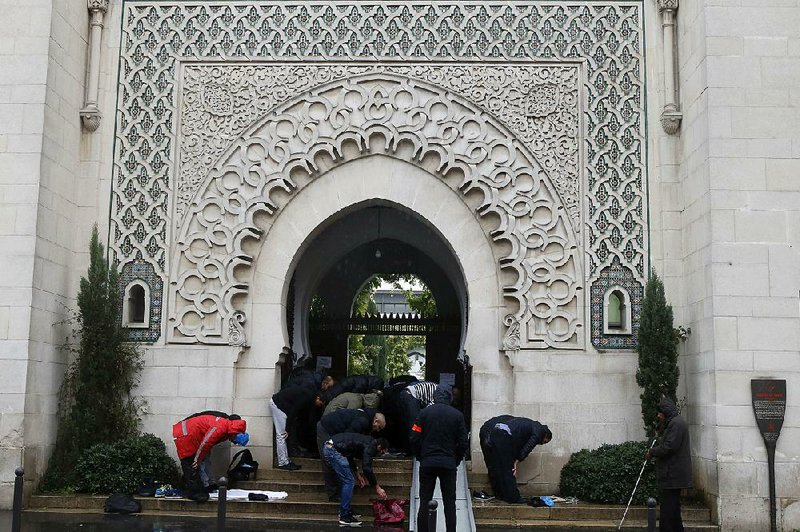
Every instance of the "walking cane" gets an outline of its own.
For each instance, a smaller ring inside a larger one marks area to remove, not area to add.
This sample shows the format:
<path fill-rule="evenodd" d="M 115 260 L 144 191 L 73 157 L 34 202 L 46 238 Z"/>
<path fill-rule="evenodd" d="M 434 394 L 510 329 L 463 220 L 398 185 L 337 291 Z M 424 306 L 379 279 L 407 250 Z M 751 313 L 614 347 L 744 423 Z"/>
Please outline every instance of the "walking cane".
<path fill-rule="evenodd" d="M 621 520 L 618 526 L 617 530 L 621 530 L 622 525 L 624 521 L 637 489 L 642 477 L 645 468 L 647 464 L 648 460 L 645 459 L 641 469 L 635 485 Z M 655 437 L 649 446 L 648 451 L 652 449 L 656 441 Z"/>

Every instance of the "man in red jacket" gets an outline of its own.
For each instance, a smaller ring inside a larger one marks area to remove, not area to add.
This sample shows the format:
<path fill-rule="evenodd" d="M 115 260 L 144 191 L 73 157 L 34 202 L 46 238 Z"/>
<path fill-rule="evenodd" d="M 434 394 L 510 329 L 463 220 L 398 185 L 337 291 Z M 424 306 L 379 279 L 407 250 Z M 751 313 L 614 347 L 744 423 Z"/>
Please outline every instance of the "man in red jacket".
<path fill-rule="evenodd" d="M 227 440 L 242 446 L 248 445 L 249 437 L 246 431 L 246 422 L 237 415 L 233 414 L 229 416 L 221 412 L 202 412 L 188 417 L 173 425 L 173 437 L 181 464 L 186 494 L 188 498 L 201 502 L 208 500 L 207 490 L 210 482 L 204 462 L 208 457 L 213 446 Z"/>

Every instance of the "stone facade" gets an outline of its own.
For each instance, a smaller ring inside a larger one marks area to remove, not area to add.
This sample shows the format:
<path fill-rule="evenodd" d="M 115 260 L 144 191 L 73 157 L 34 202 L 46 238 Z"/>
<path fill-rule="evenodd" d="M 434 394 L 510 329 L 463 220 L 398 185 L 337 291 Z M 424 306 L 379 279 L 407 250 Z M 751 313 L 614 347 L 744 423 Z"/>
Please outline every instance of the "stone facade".
<path fill-rule="evenodd" d="M 294 273 L 310 282 L 321 273 L 308 265 L 312 235 L 365 205 L 378 204 L 412 214 L 448 245 L 441 259 L 468 316 L 461 344 L 474 365 L 473 430 L 499 410 L 546 421 L 556 438 L 523 465 L 520 475 L 531 491 L 554 491 L 562 465 L 573 450 L 642 437 L 633 351 L 643 284 L 650 265 L 662 275 L 679 324 L 693 330 L 681 347 L 681 389 L 692 430 L 695 480 L 724 530 L 756 530 L 767 522 L 766 454 L 750 408 L 749 380 L 758 377 L 787 378 L 790 399 L 777 457 L 779 517 L 786 531 L 800 527 L 797 479 L 800 371 L 800 99 L 800 6 L 796 0 L 547 2 L 445 3 L 108 1 L 99 59 L 99 128 L 82 130 L 80 112 L 92 99 L 87 61 L 92 3 L 9 1 L 10 33 L 0 37 L 0 203 L 4 303 L 0 307 L 0 505 L 9 505 L 14 466 L 24 463 L 32 487 L 52 446 L 57 393 L 66 360 L 58 345 L 67 333 L 64 306 L 73 306 L 92 222 L 97 222 L 122 270 L 123 284 L 142 283 L 150 301 L 147 324 L 133 333 L 148 346 L 140 393 L 150 404 L 143 428 L 169 440 L 169 425 L 188 412 L 205 409 L 235 410 L 247 417 L 259 459 L 268 462 L 272 429 L 266 402 L 276 388 L 289 346 L 303 354 L 304 320 L 287 323 L 287 307 L 309 299 L 308 289 L 288 287 Z M 611 288 L 625 291 L 630 309 L 629 334 L 612 334 L 604 323 L 604 300 Z M 673 21 L 677 54 L 674 80 L 664 45 Z M 472 467 L 483 468 L 479 449 L 474 448 Z"/>

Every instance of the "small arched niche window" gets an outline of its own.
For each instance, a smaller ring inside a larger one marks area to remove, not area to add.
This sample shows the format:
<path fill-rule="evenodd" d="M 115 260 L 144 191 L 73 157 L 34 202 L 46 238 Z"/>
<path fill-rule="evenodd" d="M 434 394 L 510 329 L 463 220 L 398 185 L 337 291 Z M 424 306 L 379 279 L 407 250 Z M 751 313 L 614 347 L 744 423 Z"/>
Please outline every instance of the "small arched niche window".
<path fill-rule="evenodd" d="M 129 328 L 149 328 L 150 300 L 150 293 L 149 286 L 141 280 L 135 280 L 126 286 L 123 304 L 122 326 Z"/>
<path fill-rule="evenodd" d="M 604 299 L 604 334 L 631 334 L 631 319 L 630 298 L 626 290 L 620 287 L 613 287 L 606 292 Z"/>

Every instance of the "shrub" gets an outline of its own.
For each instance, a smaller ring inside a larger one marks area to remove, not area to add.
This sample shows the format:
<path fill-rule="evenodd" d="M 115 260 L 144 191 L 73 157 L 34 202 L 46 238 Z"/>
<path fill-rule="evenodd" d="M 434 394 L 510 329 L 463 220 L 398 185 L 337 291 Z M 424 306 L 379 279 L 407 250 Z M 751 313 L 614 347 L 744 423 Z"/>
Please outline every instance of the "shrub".
<path fill-rule="evenodd" d="M 149 477 L 165 483 L 177 483 L 180 475 L 176 463 L 167 453 L 164 441 L 151 434 L 130 437 L 110 444 L 103 443 L 92 446 L 81 454 L 76 469 L 78 491 L 94 493 L 133 493 L 144 479 Z"/>
<path fill-rule="evenodd" d="M 584 449 L 573 454 L 561 470 L 560 491 L 562 496 L 574 496 L 581 500 L 618 504 L 627 504 L 644 461 L 644 456 L 649 446 L 648 442 L 632 442 L 612 445 L 606 444 L 594 450 Z M 647 498 L 656 495 L 657 489 L 655 467 L 648 463 L 634 498 L 634 503 L 645 504 Z"/>

